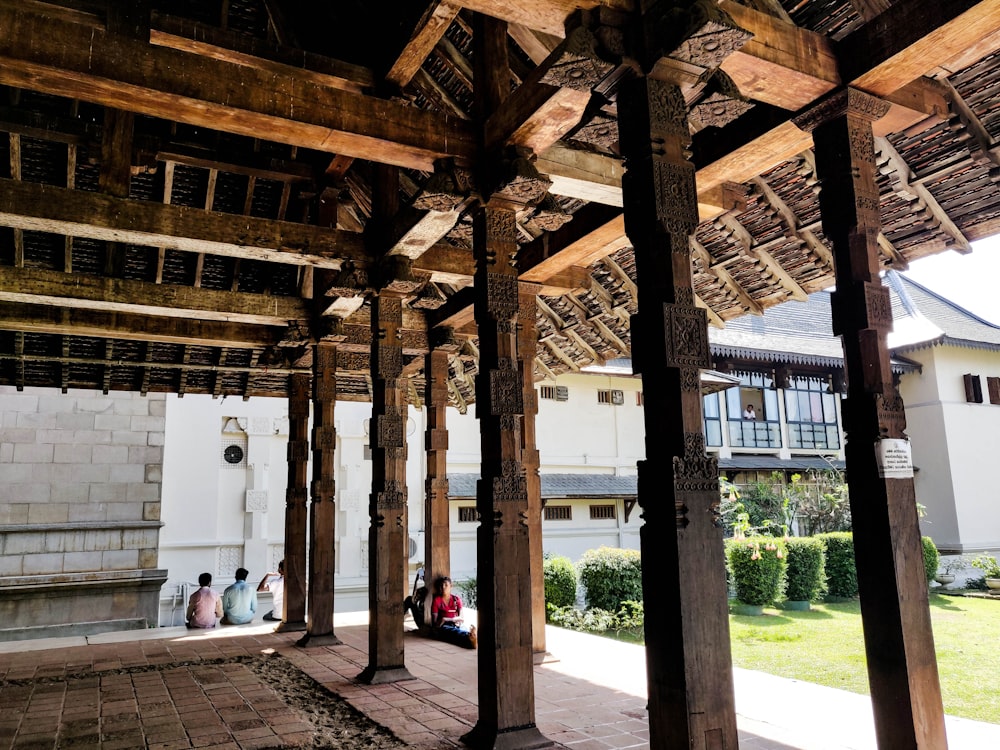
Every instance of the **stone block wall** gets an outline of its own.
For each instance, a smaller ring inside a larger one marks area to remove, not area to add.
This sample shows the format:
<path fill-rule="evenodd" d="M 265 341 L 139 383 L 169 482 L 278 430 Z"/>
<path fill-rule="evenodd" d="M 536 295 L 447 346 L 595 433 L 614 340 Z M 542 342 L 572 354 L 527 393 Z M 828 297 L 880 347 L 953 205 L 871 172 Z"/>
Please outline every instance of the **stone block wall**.
<path fill-rule="evenodd" d="M 165 395 L 74 391 L 64 394 L 55 390 L 0 388 L 0 640 L 85 633 L 157 625 L 159 591 L 167 572 L 157 569 L 165 411 Z"/>

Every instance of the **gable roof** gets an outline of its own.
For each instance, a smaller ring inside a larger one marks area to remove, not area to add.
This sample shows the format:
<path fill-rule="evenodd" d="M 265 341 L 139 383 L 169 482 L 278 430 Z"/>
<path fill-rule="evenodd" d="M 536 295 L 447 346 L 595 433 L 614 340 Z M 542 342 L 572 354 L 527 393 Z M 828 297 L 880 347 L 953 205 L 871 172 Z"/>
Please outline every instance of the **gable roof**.
<path fill-rule="evenodd" d="M 931 290 L 895 271 L 890 270 L 885 273 L 885 284 L 889 287 L 894 321 L 894 330 L 889 339 L 890 348 L 895 354 L 945 344 L 977 349 L 1000 350 L 1000 328 Z"/>

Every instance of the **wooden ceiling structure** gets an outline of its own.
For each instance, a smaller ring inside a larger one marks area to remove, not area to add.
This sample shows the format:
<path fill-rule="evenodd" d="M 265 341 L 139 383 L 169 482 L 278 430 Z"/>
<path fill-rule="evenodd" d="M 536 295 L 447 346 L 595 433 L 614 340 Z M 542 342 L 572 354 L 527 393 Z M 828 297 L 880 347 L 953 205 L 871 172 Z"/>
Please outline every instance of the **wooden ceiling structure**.
<path fill-rule="evenodd" d="M 291 374 L 311 370 L 311 341 L 338 340 L 338 399 L 370 400 L 371 259 L 365 233 L 385 232 L 394 254 L 410 260 L 413 290 L 404 309 L 404 362 L 411 403 L 423 394 L 423 358 L 434 328 L 450 328 L 461 341 L 450 357 L 449 399 L 460 408 L 473 401 L 477 350 L 471 303 L 471 208 L 479 199 L 467 172 L 476 160 L 471 13 L 484 12 L 509 22 L 510 96 L 486 126 L 493 139 L 519 149 L 551 184 L 543 201 L 518 213 L 520 279 L 538 283 L 536 377 L 549 377 L 630 354 L 630 316 L 636 312 L 635 263 L 624 229 L 616 93 L 636 68 L 613 33 L 597 39 L 579 21 L 581 8 L 613 29 L 638 0 L 432 0 L 428 2 L 299 4 L 268 0 L 104 3 L 85 0 L 0 0 L 0 385 L 287 397 Z M 875 123 L 879 170 L 882 264 L 896 269 L 932 252 L 969 252 L 970 243 L 1000 230 L 1000 6 L 989 0 L 720 0 L 715 6 L 752 36 L 707 83 L 700 69 L 663 57 L 662 76 L 684 80 L 691 116 L 701 223 L 691 241 L 695 297 L 714 325 L 828 287 L 834 282 L 831 249 L 821 227 L 811 135 L 796 125 L 795 114 L 846 84 L 891 102 L 890 114 Z M 379 163 L 399 166 L 398 211 L 387 227 L 371 221 L 374 174 Z"/>

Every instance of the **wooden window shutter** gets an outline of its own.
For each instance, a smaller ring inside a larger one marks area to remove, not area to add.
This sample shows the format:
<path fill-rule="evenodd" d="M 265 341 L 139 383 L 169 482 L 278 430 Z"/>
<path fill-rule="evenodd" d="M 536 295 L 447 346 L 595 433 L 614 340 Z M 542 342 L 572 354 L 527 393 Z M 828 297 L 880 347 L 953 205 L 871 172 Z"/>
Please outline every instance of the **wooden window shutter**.
<path fill-rule="evenodd" d="M 966 374 L 963 377 L 965 386 L 966 398 L 967 402 L 974 403 L 982 403 L 983 399 L 980 375 Z"/>
<path fill-rule="evenodd" d="M 1000 377 L 987 377 L 987 380 L 990 404 L 1000 404 Z"/>

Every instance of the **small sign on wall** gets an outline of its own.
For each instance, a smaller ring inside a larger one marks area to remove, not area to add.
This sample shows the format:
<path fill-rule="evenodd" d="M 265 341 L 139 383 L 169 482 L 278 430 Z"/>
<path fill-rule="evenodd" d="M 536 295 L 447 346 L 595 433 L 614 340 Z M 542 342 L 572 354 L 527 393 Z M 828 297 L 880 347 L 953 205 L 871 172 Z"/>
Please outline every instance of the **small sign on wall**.
<path fill-rule="evenodd" d="M 914 477 L 911 448 L 909 441 L 905 439 L 894 439 L 887 438 L 876 441 L 875 447 L 880 477 L 898 479 Z"/>

